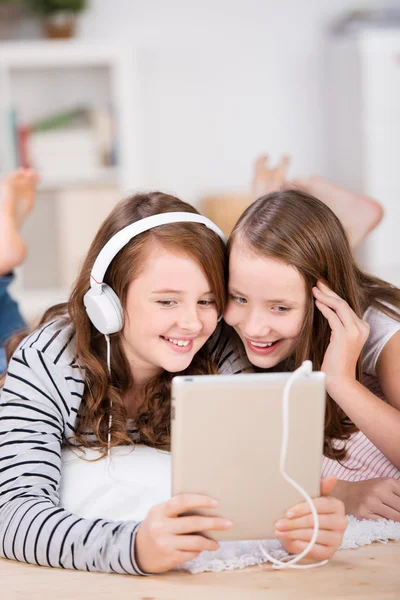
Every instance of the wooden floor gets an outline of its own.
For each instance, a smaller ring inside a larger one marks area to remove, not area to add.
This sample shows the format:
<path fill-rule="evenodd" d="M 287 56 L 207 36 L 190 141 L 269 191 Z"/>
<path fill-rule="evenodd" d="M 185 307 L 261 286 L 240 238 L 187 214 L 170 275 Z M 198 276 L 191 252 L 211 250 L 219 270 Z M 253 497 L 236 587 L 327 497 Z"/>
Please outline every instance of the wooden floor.
<path fill-rule="evenodd" d="M 342 599 L 375 600 L 400 599 L 400 543 L 394 543 L 376 544 L 353 550 L 340 551 L 328 565 L 314 569 L 302 571 L 290 570 L 280 571 L 272 570 L 270 565 L 239 570 L 195 575 L 175 572 L 147 578 L 129 576 L 61 570 L 33 566 L 0 559 L 0 600 L 125 600 L 239 600 L 265 599 L 270 600 Z"/>

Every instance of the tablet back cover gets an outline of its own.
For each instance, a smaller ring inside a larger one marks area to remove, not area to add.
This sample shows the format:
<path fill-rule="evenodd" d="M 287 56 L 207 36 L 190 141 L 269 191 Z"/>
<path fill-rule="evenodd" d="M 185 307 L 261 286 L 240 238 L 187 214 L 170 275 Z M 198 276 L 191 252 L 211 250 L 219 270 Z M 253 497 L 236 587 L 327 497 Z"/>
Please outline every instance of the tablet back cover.
<path fill-rule="evenodd" d="M 208 536 L 220 540 L 264 539 L 273 537 L 275 520 L 284 516 L 285 510 L 304 500 L 301 494 L 282 477 L 279 470 L 279 464 L 282 434 L 282 402 L 284 385 L 290 375 L 278 373 L 259 374 L 177 377 L 172 382 L 172 438 L 171 442 L 172 460 L 172 495 L 186 492 L 206 494 L 219 500 L 217 510 L 203 510 L 201 514 L 218 515 L 233 521 L 232 530 L 224 532 L 207 532 Z M 325 402 L 325 377 L 323 373 L 316 372 L 293 383 L 289 401 L 289 440 L 285 471 L 313 497 L 320 496 L 321 465 L 323 446 Z"/>

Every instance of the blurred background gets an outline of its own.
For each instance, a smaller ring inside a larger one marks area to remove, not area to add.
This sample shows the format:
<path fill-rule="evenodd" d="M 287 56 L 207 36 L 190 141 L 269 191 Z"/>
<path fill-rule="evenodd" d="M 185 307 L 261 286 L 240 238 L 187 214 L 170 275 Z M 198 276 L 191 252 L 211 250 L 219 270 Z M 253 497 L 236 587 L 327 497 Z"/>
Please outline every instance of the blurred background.
<path fill-rule="evenodd" d="M 14 291 L 28 320 L 34 317 L 48 305 L 65 298 L 95 231 L 117 200 L 131 191 L 154 189 L 171 192 L 201 208 L 204 197 L 216 197 L 214 206 L 223 226 L 247 205 L 252 166 L 257 155 L 266 152 L 276 161 L 284 151 L 292 155 L 290 177 L 321 174 L 355 191 L 367 193 L 381 201 L 386 217 L 362 248 L 359 259 L 371 272 L 400 285 L 400 250 L 396 232 L 400 222 L 400 182 L 397 176 L 400 145 L 400 1 L 359 0 L 168 0 L 0 0 L 0 174 L 22 164 L 39 169 L 42 181 L 37 204 L 26 225 L 25 233 L 30 257 L 19 271 Z M 220 197 L 232 197 L 232 202 L 218 201 Z"/>

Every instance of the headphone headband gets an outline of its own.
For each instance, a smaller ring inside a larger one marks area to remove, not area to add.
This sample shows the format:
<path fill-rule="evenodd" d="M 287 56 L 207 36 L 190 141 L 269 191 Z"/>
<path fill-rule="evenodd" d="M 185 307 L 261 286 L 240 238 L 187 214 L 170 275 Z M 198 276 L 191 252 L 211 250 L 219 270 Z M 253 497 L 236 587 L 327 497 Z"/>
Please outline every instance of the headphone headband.
<path fill-rule="evenodd" d="M 216 233 L 226 245 L 227 239 L 224 233 L 220 230 L 216 224 L 206 217 L 195 213 L 181 212 L 167 212 L 147 217 L 140 220 L 127 226 L 114 235 L 104 246 L 97 257 L 92 268 L 90 279 L 90 283 L 92 291 L 101 295 L 103 280 L 104 276 L 110 264 L 119 251 L 134 237 L 150 229 L 166 224 L 183 222 L 192 223 L 199 223 L 204 225 Z"/>

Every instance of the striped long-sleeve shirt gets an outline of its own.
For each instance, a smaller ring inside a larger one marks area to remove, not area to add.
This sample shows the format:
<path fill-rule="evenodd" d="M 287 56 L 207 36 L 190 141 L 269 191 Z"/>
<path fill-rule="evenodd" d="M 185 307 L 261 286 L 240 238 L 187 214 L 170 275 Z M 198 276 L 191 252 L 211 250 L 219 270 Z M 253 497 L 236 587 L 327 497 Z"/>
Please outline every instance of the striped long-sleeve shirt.
<path fill-rule="evenodd" d="M 75 359 L 74 328 L 65 320 L 57 320 L 39 329 L 23 341 L 11 359 L 0 399 L 0 556 L 39 565 L 95 571 L 142 574 L 135 559 L 134 550 L 135 538 L 139 523 L 131 521 L 116 522 L 104 519 L 92 520 L 78 517 L 59 506 L 59 490 L 61 474 L 61 445 L 74 434 L 85 385 L 84 374 Z M 249 369 L 246 360 L 238 355 L 221 327 L 208 344 L 221 373 L 238 373 Z"/>

